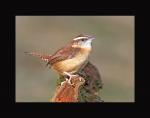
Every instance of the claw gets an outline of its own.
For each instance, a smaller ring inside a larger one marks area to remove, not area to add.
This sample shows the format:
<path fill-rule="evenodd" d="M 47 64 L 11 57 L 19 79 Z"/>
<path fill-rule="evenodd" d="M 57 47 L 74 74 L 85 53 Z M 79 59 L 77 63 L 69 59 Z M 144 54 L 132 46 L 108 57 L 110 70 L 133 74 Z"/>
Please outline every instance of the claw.
<path fill-rule="evenodd" d="M 63 81 L 62 83 L 61 81 L 61 86 L 63 86 L 63 84 L 67 81 Z"/>
<path fill-rule="evenodd" d="M 82 78 L 79 78 L 80 82 L 82 81 Z"/>
<path fill-rule="evenodd" d="M 65 81 L 61 82 L 61 86 L 66 82 L 69 80 L 66 78 L 65 77 Z"/>
<path fill-rule="evenodd" d="M 61 81 L 61 85 L 62 87 L 65 82 L 66 82 L 71 85 L 75 85 L 71 83 L 71 78 L 67 79 L 66 77 L 66 80 L 62 82 Z"/>
<path fill-rule="evenodd" d="M 71 79 L 73 78 L 69 78 L 68 81 L 68 82 L 70 85 L 74 85 L 74 83 L 71 83 Z"/>
<path fill-rule="evenodd" d="M 63 73 L 69 76 L 69 80 L 68 78 L 67 80 L 70 85 L 75 85 L 71 83 L 71 81 L 72 77 L 76 77 L 78 75 L 73 75 L 67 72 L 65 72 Z"/>

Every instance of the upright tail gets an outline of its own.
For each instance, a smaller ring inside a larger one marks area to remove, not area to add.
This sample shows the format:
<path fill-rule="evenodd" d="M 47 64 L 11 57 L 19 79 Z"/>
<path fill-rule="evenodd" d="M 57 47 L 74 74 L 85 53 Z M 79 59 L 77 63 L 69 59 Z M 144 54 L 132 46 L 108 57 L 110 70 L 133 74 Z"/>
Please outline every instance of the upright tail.
<path fill-rule="evenodd" d="M 23 52 L 25 53 L 29 55 L 30 55 L 41 58 L 43 61 L 48 62 L 49 62 L 51 56 L 49 55 L 45 55 L 33 52 Z"/>

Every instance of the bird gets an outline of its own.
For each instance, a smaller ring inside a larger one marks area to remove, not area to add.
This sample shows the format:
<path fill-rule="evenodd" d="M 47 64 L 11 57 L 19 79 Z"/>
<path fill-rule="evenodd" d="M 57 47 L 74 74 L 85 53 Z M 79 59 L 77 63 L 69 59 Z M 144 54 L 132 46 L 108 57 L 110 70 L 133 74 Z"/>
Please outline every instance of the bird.
<path fill-rule="evenodd" d="M 71 78 L 74 76 L 76 76 L 76 73 L 80 71 L 88 62 L 89 56 L 92 50 L 92 42 L 95 37 L 90 35 L 87 35 L 81 34 L 79 35 L 72 39 L 73 40 L 58 50 L 53 54 L 51 55 L 47 55 L 41 54 L 34 52 L 25 52 L 25 53 L 33 56 L 40 57 L 42 60 L 47 62 L 47 64 L 46 65 L 53 69 L 61 76 L 67 76 L 66 79 L 71 85 Z"/>

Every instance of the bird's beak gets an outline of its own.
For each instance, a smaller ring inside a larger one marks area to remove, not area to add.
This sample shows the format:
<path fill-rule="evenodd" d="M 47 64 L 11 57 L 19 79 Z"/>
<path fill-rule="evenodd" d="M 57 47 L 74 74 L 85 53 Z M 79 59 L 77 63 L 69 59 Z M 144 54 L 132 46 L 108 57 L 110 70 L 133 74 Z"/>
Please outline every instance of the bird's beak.
<path fill-rule="evenodd" d="M 93 36 L 89 36 L 88 39 L 91 40 L 95 39 L 95 37 Z"/>

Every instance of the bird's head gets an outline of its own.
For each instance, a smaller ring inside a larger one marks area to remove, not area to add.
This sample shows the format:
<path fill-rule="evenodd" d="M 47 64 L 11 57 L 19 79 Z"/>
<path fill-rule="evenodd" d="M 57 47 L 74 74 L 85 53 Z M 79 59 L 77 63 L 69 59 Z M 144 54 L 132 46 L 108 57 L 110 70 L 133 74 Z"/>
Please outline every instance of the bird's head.
<path fill-rule="evenodd" d="M 73 42 L 72 47 L 83 48 L 91 49 L 92 47 L 92 40 L 96 38 L 95 37 L 86 35 L 80 35 L 76 37 L 73 39 Z"/>

